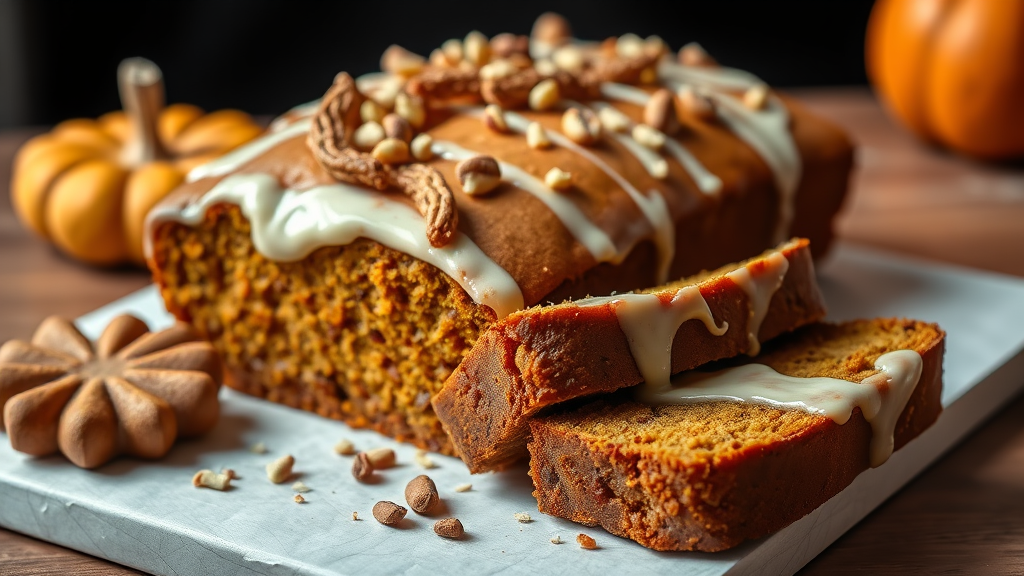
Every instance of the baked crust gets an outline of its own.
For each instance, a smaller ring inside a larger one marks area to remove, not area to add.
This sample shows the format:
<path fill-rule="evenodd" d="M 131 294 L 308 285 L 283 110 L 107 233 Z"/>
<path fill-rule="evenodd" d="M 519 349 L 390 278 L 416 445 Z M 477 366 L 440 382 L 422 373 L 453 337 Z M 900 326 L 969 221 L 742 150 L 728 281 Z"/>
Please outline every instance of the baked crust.
<path fill-rule="evenodd" d="M 559 403 L 640 384 L 643 380 L 613 307 L 608 305 L 582 307 L 569 303 L 528 309 L 503 318 L 486 331 L 431 402 L 456 451 L 474 474 L 503 467 L 525 456 L 529 418 Z M 656 289 L 657 294 L 672 295 L 685 285 L 697 285 L 717 324 L 728 323 L 729 329 L 721 336 L 713 335 L 698 318 L 684 322 L 674 336 L 672 352 L 672 374 L 708 363 L 748 352 L 748 325 L 751 302 L 747 293 L 725 274 L 748 264 L 753 268 L 765 266 L 755 261 L 765 258 L 771 251 L 750 261 L 734 264 Z M 825 317 L 826 310 L 815 279 L 809 244 L 805 239 L 789 243 L 781 252 L 790 263 L 781 285 L 772 297 L 758 335 L 760 341 L 767 340 Z"/>

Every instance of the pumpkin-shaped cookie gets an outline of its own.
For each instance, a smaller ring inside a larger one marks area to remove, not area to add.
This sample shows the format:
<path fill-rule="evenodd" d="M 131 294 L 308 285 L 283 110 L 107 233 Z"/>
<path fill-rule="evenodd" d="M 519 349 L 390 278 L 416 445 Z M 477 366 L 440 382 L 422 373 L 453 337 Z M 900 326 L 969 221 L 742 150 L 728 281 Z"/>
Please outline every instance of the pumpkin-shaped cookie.
<path fill-rule="evenodd" d="M 183 181 L 189 169 L 220 156 L 263 132 L 248 114 L 232 109 L 207 114 L 193 105 L 177 104 L 165 107 L 162 74 L 158 67 L 148 60 L 137 58 L 123 61 L 118 71 L 123 112 L 112 112 L 96 120 L 78 119 L 62 122 L 51 131 L 27 142 L 15 158 L 11 200 L 22 223 L 72 256 L 92 264 L 110 265 L 128 261 L 143 264 L 142 228 L 147 211 Z"/>
<path fill-rule="evenodd" d="M 222 378 L 222 364 L 211 344 L 201 341 L 191 327 L 181 322 L 162 332 L 150 333 L 144 322 L 126 314 L 113 320 L 93 345 L 68 321 L 52 316 L 41 324 L 30 343 L 13 339 L 0 347 L 0 429 L 6 429 L 13 449 L 38 457 L 61 452 L 76 465 L 85 468 L 95 468 L 121 453 L 146 458 L 159 458 L 166 454 L 177 437 L 204 435 L 216 424 L 219 414 L 218 392 Z"/>

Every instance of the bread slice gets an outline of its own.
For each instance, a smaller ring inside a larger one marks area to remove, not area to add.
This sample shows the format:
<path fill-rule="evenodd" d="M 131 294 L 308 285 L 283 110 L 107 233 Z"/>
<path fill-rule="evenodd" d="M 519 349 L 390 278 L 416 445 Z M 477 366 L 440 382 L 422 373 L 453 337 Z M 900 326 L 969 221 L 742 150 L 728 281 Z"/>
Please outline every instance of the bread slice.
<path fill-rule="evenodd" d="M 525 456 L 529 418 L 554 405 L 593 394 L 610 392 L 642 383 L 644 369 L 631 350 L 645 334 L 627 334 L 623 323 L 626 311 L 638 310 L 668 331 L 663 335 L 665 362 L 671 342 L 671 374 L 713 361 L 746 353 L 764 341 L 825 317 L 825 307 L 816 282 L 808 240 L 795 239 L 746 261 L 729 265 L 641 293 L 658 296 L 652 309 L 625 297 L 588 299 L 519 311 L 494 324 L 484 333 L 432 401 L 435 412 L 454 443 L 456 451 L 473 473 L 501 468 Z M 714 319 L 694 317 L 668 325 L 676 311 L 670 301 L 689 287 L 695 287 Z M 760 295 L 751 287 L 763 284 Z"/>
<path fill-rule="evenodd" d="M 589 525 L 599 525 L 611 532 L 657 550 L 720 551 L 776 531 L 809 513 L 851 483 L 858 474 L 869 467 L 873 429 L 859 408 L 854 408 L 848 420 L 841 425 L 827 416 L 748 402 L 726 401 L 652 406 L 617 395 L 565 413 L 532 420 L 531 472 L 540 511 Z M 782 374 L 801 378 L 824 377 L 860 382 L 879 373 L 874 362 L 887 351 L 912 350 L 921 355 L 921 374 L 901 412 L 897 401 L 888 404 L 896 424 L 891 435 L 897 450 L 933 424 L 941 410 L 940 398 L 944 333 L 937 325 L 910 320 L 884 319 L 837 324 L 813 324 L 765 345 L 763 355 L 733 364 L 762 363 Z M 884 407 L 899 394 L 882 393 Z"/>

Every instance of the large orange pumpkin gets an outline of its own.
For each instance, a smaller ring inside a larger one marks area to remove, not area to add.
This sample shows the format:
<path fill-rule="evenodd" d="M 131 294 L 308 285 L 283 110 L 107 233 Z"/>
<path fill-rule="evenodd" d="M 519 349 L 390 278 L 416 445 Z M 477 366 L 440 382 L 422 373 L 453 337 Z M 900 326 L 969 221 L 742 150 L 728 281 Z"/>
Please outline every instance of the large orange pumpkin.
<path fill-rule="evenodd" d="M 71 256 L 93 264 L 110 265 L 128 261 L 143 264 L 142 229 L 146 213 L 183 180 L 189 169 L 215 158 L 257 136 L 262 130 L 248 114 L 231 109 L 207 114 L 193 105 L 177 104 L 165 107 L 162 74 L 151 61 L 136 58 L 124 61 L 117 70 L 124 111 L 112 112 L 96 120 L 76 119 L 60 123 L 50 132 L 32 139 L 21 148 L 15 158 L 11 200 L 18 216 L 25 225 Z"/>
<path fill-rule="evenodd" d="M 868 28 L 866 55 L 869 77 L 890 111 L 909 128 L 921 137 L 971 156 L 988 159 L 1006 159 L 1024 157 L 1024 0 L 878 0 L 873 9 Z"/>

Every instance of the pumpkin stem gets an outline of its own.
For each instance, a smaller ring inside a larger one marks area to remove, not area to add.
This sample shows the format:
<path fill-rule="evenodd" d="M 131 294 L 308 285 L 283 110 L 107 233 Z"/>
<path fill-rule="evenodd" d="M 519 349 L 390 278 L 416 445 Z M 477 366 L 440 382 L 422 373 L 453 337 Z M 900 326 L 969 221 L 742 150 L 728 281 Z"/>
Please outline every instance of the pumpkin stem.
<path fill-rule="evenodd" d="M 136 57 L 123 60 L 118 67 L 118 82 L 122 106 L 128 117 L 131 128 L 131 136 L 129 141 L 125 143 L 123 163 L 128 166 L 136 166 L 167 156 L 158 136 L 157 122 L 165 103 L 163 78 L 160 68 L 150 60 Z"/>

